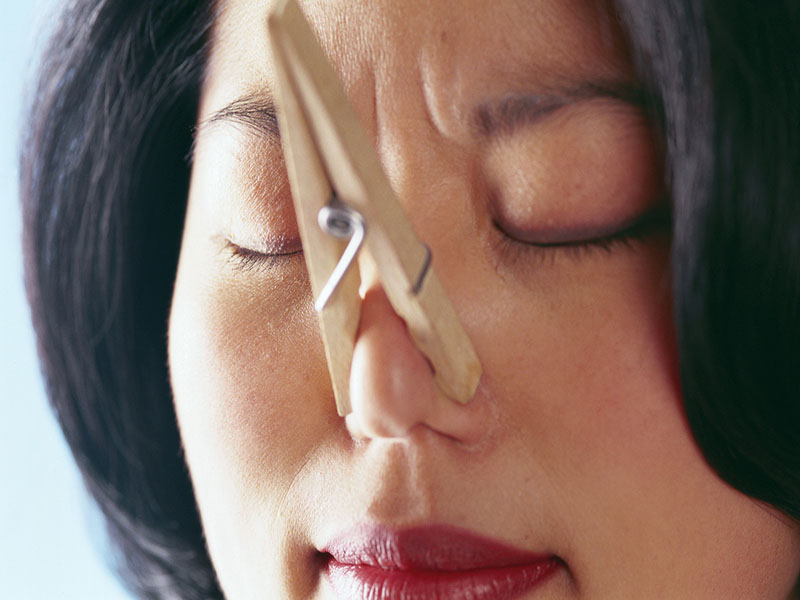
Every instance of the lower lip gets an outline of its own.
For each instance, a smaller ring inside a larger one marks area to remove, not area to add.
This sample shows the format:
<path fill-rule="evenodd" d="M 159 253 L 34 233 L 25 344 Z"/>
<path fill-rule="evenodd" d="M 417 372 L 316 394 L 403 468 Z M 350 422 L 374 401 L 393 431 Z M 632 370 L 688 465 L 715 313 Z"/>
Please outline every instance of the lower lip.
<path fill-rule="evenodd" d="M 399 600 L 511 600 L 531 591 L 545 582 L 561 568 L 562 564 L 556 557 L 525 565 L 454 571 L 392 569 L 365 565 L 342 564 L 332 559 L 326 565 L 328 579 L 337 597 L 362 600 L 385 598 Z"/>

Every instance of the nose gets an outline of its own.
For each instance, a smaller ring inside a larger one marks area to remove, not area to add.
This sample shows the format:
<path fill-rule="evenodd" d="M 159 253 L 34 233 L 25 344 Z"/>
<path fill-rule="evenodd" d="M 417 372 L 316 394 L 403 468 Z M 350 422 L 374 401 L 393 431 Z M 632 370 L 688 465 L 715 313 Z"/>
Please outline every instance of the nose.
<path fill-rule="evenodd" d="M 352 411 L 346 418 L 347 427 L 353 437 L 358 439 L 401 438 L 408 437 L 416 428 L 423 427 L 462 443 L 475 444 L 483 438 L 488 428 L 488 407 L 481 393 L 480 384 L 475 397 L 468 404 L 461 404 L 445 396 L 435 381 L 431 364 L 415 345 L 403 320 L 394 310 L 386 294 L 379 284 L 373 284 L 365 290 L 362 284 L 362 303 L 350 374 L 350 398 Z"/>

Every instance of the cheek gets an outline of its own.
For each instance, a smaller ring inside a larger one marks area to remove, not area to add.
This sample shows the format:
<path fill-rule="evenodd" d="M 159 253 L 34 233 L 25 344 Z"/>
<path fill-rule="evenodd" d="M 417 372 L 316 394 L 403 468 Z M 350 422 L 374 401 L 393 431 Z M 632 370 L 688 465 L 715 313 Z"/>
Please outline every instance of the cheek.
<path fill-rule="evenodd" d="M 490 285 L 497 292 L 493 298 L 494 311 L 485 314 L 491 321 L 482 324 L 482 330 L 492 335 L 485 343 L 492 349 L 487 358 L 494 363 L 491 370 L 501 375 L 494 378 L 499 398 L 533 396 L 528 405 L 519 407 L 524 412 L 532 406 L 545 411 L 548 418 L 564 419 L 588 428 L 599 418 L 617 420 L 652 418 L 652 410 L 664 411 L 682 418 L 666 248 L 654 243 L 598 252 L 582 258 L 556 257 L 553 263 L 543 260 L 532 268 L 536 281 L 527 286 L 507 280 Z"/>
<path fill-rule="evenodd" d="M 494 332 L 483 343 L 493 349 L 487 356 L 493 394 L 503 403 L 508 457 L 530 457 L 519 480 L 547 481 L 549 500 L 565 520 L 561 527 L 570 533 L 564 544 L 575 549 L 567 559 L 578 581 L 591 582 L 585 597 L 620 597 L 635 590 L 633 597 L 659 597 L 658 590 L 683 590 L 669 597 L 784 597 L 797 575 L 799 536 L 774 514 L 723 483 L 706 464 L 693 439 L 682 408 L 667 267 L 667 250 L 655 248 L 619 259 L 606 255 L 582 276 L 568 277 L 541 267 L 536 288 L 494 287 L 502 291 L 484 331 Z"/>
<path fill-rule="evenodd" d="M 290 443 L 286 425 L 299 416 L 312 413 L 319 403 L 314 393 L 314 382 L 324 375 L 324 357 L 313 329 L 314 317 L 301 308 L 293 308 L 286 301 L 296 302 L 291 289 L 283 288 L 276 292 L 238 287 L 225 279 L 208 284 L 191 279 L 180 279 L 175 295 L 170 324 L 170 359 L 176 402 L 185 437 L 192 440 L 196 432 L 209 453 L 208 440 L 219 440 L 220 457 L 234 460 L 230 467 L 245 472 L 248 467 L 239 461 L 244 458 L 285 454 Z M 309 359 L 319 353 L 319 361 Z M 314 364 L 320 364 L 322 369 L 313 369 Z"/>
<path fill-rule="evenodd" d="M 265 547 L 266 541 L 285 538 L 276 519 L 282 500 L 309 453 L 325 440 L 336 414 L 315 315 L 308 302 L 307 279 L 288 275 L 283 281 L 244 286 L 233 278 L 210 276 L 211 254 L 202 259 L 203 249 L 191 250 L 191 242 L 184 246 L 169 325 L 169 354 L 175 404 L 187 458 L 212 558 L 226 590 L 251 582 L 253 568 L 267 568 L 276 552 Z"/>

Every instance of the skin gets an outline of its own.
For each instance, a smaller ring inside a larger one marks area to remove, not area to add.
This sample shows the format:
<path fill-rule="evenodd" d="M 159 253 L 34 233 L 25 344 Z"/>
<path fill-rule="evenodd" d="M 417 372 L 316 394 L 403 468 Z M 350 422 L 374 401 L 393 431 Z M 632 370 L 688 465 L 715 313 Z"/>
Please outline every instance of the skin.
<path fill-rule="evenodd" d="M 213 563 L 228 599 L 336 597 L 320 571 L 318 549 L 336 533 L 358 524 L 458 526 L 531 552 L 556 554 L 567 566 L 530 598 L 788 598 L 800 572 L 800 532 L 791 520 L 732 489 L 710 470 L 693 442 L 682 411 L 671 312 L 667 232 L 652 227 L 630 242 L 581 248 L 529 244 L 582 241 L 619 229 L 662 202 L 658 153 L 642 110 L 622 99 L 596 98 L 572 102 L 541 117 L 487 133 L 476 125 L 475 111 L 519 92 L 553 95 L 591 81 L 636 84 L 618 31 L 602 8 L 578 0 L 436 0 L 334 0 L 302 3 L 381 157 L 386 172 L 418 234 L 433 249 L 434 267 L 479 355 L 484 371 L 476 396 L 465 407 L 446 399 L 370 270 L 362 272 L 362 312 L 351 374 L 354 413 L 345 420 L 337 415 L 302 254 L 241 259 L 228 242 L 259 252 L 296 251 L 297 232 L 279 141 L 223 119 L 199 129 L 184 239 L 169 326 L 169 354 L 176 409 Z M 272 93 L 275 83 L 264 23 L 269 2 L 230 0 L 220 16 L 201 104 L 201 123 L 243 94 Z"/>

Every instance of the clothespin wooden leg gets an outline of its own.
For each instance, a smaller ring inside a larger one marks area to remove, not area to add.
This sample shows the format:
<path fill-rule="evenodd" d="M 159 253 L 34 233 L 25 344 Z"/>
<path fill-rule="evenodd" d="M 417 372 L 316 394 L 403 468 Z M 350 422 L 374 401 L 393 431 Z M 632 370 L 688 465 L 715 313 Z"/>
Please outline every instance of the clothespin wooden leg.
<path fill-rule="evenodd" d="M 325 178 L 342 202 L 362 216 L 367 223 L 366 249 L 377 266 L 381 283 L 395 311 L 404 320 L 417 347 L 433 364 L 437 384 L 448 397 L 463 403 L 472 399 L 482 372 L 478 357 L 449 300 L 430 266 L 430 251 L 419 239 L 393 191 L 370 139 L 348 100 L 343 87 L 295 0 L 280 0 L 269 17 L 269 25 L 280 89 L 279 116 L 296 209 L 314 291 L 317 298 L 334 270 L 341 250 L 334 252 L 333 237 L 319 243 L 321 230 L 313 228 L 323 202 L 313 181 Z M 345 279 L 354 277 L 355 269 L 350 269 L 334 291 L 321 314 L 321 321 L 340 412 L 350 409 L 344 402 L 343 382 L 349 378 L 349 360 L 343 356 L 353 350 L 353 335 L 358 324 L 358 296 Z M 302 134 L 295 134 L 294 127 L 302 130 Z M 352 322 L 344 316 L 349 310 Z"/>
<path fill-rule="evenodd" d="M 313 294 L 317 298 L 337 264 L 337 258 L 343 251 L 345 244 L 320 230 L 317 220 L 320 210 L 327 205 L 333 194 L 326 172 L 320 161 L 312 135 L 307 123 L 291 77 L 283 66 L 286 59 L 276 58 L 284 55 L 280 28 L 270 27 L 273 50 L 276 56 L 275 67 L 278 83 L 279 126 L 290 183 Z M 349 377 L 360 308 L 358 293 L 359 279 L 357 269 L 350 269 L 339 281 L 324 311 L 318 313 L 323 342 L 338 413 L 343 416 L 351 412 L 349 393 Z"/>

